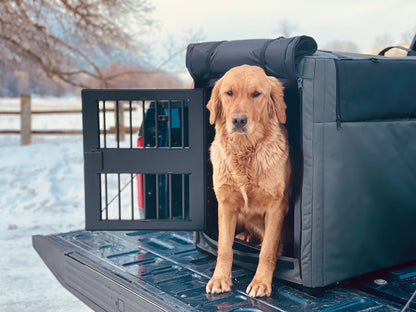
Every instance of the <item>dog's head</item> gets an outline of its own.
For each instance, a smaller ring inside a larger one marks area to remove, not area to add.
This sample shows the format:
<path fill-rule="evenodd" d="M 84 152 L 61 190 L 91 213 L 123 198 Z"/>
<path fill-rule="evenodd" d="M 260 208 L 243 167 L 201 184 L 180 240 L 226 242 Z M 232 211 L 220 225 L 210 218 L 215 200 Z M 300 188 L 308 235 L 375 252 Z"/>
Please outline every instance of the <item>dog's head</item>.
<path fill-rule="evenodd" d="M 267 127 L 273 119 L 283 124 L 286 122 L 286 105 L 283 98 L 283 88 L 280 82 L 275 78 L 266 75 L 263 69 L 257 66 L 242 65 L 231 69 L 216 83 L 213 89 L 210 101 L 208 102 L 207 107 L 210 112 L 210 124 L 215 123 L 225 125 L 226 129 L 229 134 L 242 134 L 249 135 L 255 132 L 257 129 Z"/>

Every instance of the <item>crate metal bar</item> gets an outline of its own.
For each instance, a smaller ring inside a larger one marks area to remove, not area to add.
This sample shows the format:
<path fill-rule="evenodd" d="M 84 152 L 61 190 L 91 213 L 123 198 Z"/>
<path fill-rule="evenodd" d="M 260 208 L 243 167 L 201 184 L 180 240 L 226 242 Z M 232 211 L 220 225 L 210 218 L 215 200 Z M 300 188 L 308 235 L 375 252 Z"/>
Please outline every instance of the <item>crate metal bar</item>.
<path fill-rule="evenodd" d="M 118 101 L 139 100 L 164 100 L 171 99 L 175 100 L 196 98 L 196 96 L 202 95 L 202 89 L 136 89 L 100 89 L 98 90 L 83 90 L 84 94 L 92 95 L 96 100 Z M 195 105 L 199 105 L 203 106 L 202 102 Z"/>
<path fill-rule="evenodd" d="M 130 137 L 130 148 L 133 148 L 133 132 L 132 115 L 132 102 L 133 101 L 129 100 L 129 123 L 130 127 L 129 131 Z"/>
<path fill-rule="evenodd" d="M 155 183 L 156 195 L 155 193 L 156 203 L 156 219 L 159 220 L 159 215 L 160 215 L 159 211 L 159 207 L 160 203 L 159 196 L 160 192 L 159 191 L 159 174 L 156 174 Z"/>
<path fill-rule="evenodd" d="M 195 157 L 194 151 L 190 148 L 180 149 L 157 149 L 151 148 L 143 150 L 144 149 L 122 149 L 108 148 L 101 151 L 102 157 L 102 161 L 101 172 L 106 173 L 115 173 L 119 172 L 128 173 L 136 172 L 154 174 L 158 173 L 161 174 L 170 172 L 179 174 L 184 173 L 190 173 L 192 168 L 198 168 L 197 166 L 201 165 L 201 159 Z M 171 166 L 173 162 L 175 166 Z"/>
<path fill-rule="evenodd" d="M 109 208 L 108 210 L 109 205 L 108 196 L 108 179 L 107 174 L 104 174 L 105 186 L 105 219 L 108 220 Z"/>
<path fill-rule="evenodd" d="M 185 142 L 184 137 L 185 139 L 185 135 L 184 118 L 185 120 L 184 113 L 184 102 L 182 99 L 181 104 L 181 145 L 183 149 L 185 146 Z M 188 124 L 189 126 L 189 123 Z"/>
<path fill-rule="evenodd" d="M 141 130 L 142 132 L 143 148 L 146 148 L 146 131 L 145 114 L 145 100 L 142 100 L 142 123 Z"/>
<path fill-rule="evenodd" d="M 118 196 L 118 219 L 121 220 L 121 184 L 120 173 L 118 173 L 117 176 L 118 190 L 118 194 L 115 196 Z"/>
<path fill-rule="evenodd" d="M 159 146 L 159 137 L 158 120 L 158 111 L 159 101 L 156 101 L 155 104 L 155 148 L 158 148 Z"/>
<path fill-rule="evenodd" d="M 106 101 L 104 100 L 102 101 L 103 105 L 103 128 L 104 144 L 104 148 L 108 147 L 107 146 L 106 137 Z"/>
<path fill-rule="evenodd" d="M 100 230 L 113 231 L 117 230 L 126 231 L 149 230 L 155 230 L 166 231 L 166 229 L 182 231 L 186 231 L 203 230 L 203 226 L 196 226 L 193 222 L 193 220 L 175 220 L 175 221 L 166 219 L 154 220 L 105 220 L 94 224 L 94 230 Z"/>
<path fill-rule="evenodd" d="M 86 210 L 85 212 L 86 228 L 94 228 L 96 224 L 101 222 L 102 216 L 102 187 L 101 189 L 102 178 L 99 164 L 98 166 L 96 161 L 101 159 L 100 153 L 95 153 L 100 147 L 100 126 L 99 101 L 102 100 L 98 98 L 93 94 L 83 89 L 82 94 L 82 109 L 83 113 L 82 117 L 83 127 L 83 137 L 84 159 L 85 164 L 84 169 L 84 184 L 85 204 Z"/>
<path fill-rule="evenodd" d="M 182 218 L 184 221 L 186 217 L 186 213 L 185 208 L 186 208 L 185 201 L 185 195 L 186 197 L 185 189 L 186 185 L 185 180 L 185 174 L 182 174 L 182 195 Z"/>
<path fill-rule="evenodd" d="M 143 209 L 144 217 L 142 218 L 146 219 L 147 217 L 147 203 L 146 197 L 147 199 L 146 182 L 146 174 L 142 174 L 142 178 L 143 196 Z"/>
<path fill-rule="evenodd" d="M 130 187 L 131 195 L 131 199 L 130 197 L 131 203 L 131 220 L 134 220 L 134 183 L 133 183 L 135 175 L 134 174 L 130 174 L 130 181 L 131 189 Z"/>
<path fill-rule="evenodd" d="M 172 198 L 172 173 L 168 174 L 168 193 L 169 211 L 169 218 L 170 220 L 173 219 L 173 215 Z"/>
<path fill-rule="evenodd" d="M 171 100 L 169 100 L 168 103 L 168 147 L 171 148 L 172 146 L 172 121 L 171 104 Z"/>
<path fill-rule="evenodd" d="M 119 119 L 120 115 L 119 101 L 117 100 L 115 104 L 116 106 L 116 115 L 115 119 L 116 123 L 116 134 L 117 148 L 121 147 L 120 146 L 120 123 Z"/>

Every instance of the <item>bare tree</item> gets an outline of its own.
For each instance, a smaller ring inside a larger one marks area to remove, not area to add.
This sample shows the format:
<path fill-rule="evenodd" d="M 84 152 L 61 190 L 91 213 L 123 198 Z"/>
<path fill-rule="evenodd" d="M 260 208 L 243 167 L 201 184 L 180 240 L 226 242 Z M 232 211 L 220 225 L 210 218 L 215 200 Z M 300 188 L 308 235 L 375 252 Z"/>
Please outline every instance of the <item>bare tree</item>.
<path fill-rule="evenodd" d="M 111 87 L 111 77 L 102 72 L 101 68 L 105 60 L 114 60 L 121 56 L 125 58 L 134 51 L 134 56 L 139 58 L 142 54 L 146 53 L 144 46 L 139 44 L 141 36 L 156 27 L 151 15 L 153 8 L 147 0 L 0 0 L 0 62 L 24 69 L 29 63 L 40 69 L 50 78 L 55 81 L 59 80 L 78 87 L 88 87 L 81 82 L 93 79 L 103 82 L 106 87 Z"/>
<path fill-rule="evenodd" d="M 164 37 L 169 38 L 166 40 L 153 42 L 152 47 L 155 50 L 159 51 L 158 55 L 153 54 L 152 57 L 153 63 L 155 63 L 156 68 L 164 71 L 175 72 L 183 72 L 185 64 L 186 52 L 187 46 L 191 43 L 200 42 L 205 40 L 205 36 L 204 32 L 202 28 L 196 29 L 187 29 L 182 31 L 182 34 L 172 34 L 167 31 L 164 33 Z"/>

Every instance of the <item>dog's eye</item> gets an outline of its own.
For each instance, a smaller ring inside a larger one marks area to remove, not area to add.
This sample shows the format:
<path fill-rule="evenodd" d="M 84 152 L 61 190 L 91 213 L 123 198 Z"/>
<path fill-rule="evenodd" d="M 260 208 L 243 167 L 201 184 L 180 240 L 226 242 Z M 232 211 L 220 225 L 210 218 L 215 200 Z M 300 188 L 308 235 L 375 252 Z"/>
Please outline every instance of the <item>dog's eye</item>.
<path fill-rule="evenodd" d="M 226 92 L 227 95 L 232 96 L 233 96 L 233 92 L 234 91 L 230 90 Z"/>
<path fill-rule="evenodd" d="M 253 98 L 255 98 L 259 96 L 260 96 L 261 93 L 257 91 L 255 91 L 252 95 Z"/>

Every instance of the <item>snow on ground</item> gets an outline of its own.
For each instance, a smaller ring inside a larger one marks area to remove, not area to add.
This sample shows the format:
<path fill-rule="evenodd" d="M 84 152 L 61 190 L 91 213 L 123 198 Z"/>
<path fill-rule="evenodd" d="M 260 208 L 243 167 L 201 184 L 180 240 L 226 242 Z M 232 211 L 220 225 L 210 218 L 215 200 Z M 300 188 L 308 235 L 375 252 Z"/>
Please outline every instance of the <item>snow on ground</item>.
<path fill-rule="evenodd" d="M 6 312 L 19 311 L 75 311 L 79 312 L 91 310 L 63 287 L 59 283 L 40 258 L 32 246 L 31 236 L 37 234 L 49 234 L 84 229 L 84 204 L 82 136 L 33 136 L 32 145 L 19 146 L 20 139 L 18 135 L 0 135 L 0 249 L 2 253 L 0 260 L 0 310 Z M 56 129 L 81 129 L 81 115 L 67 117 L 59 116 L 59 120 L 48 115 L 40 118 L 39 124 L 44 124 Z M 31 103 L 38 102 L 50 107 L 79 105 L 80 99 L 35 99 Z M 19 128 L 19 116 L 6 115 L 0 117 L 0 129 Z M 18 110 L 19 99 L 0 99 L 0 110 Z"/>

